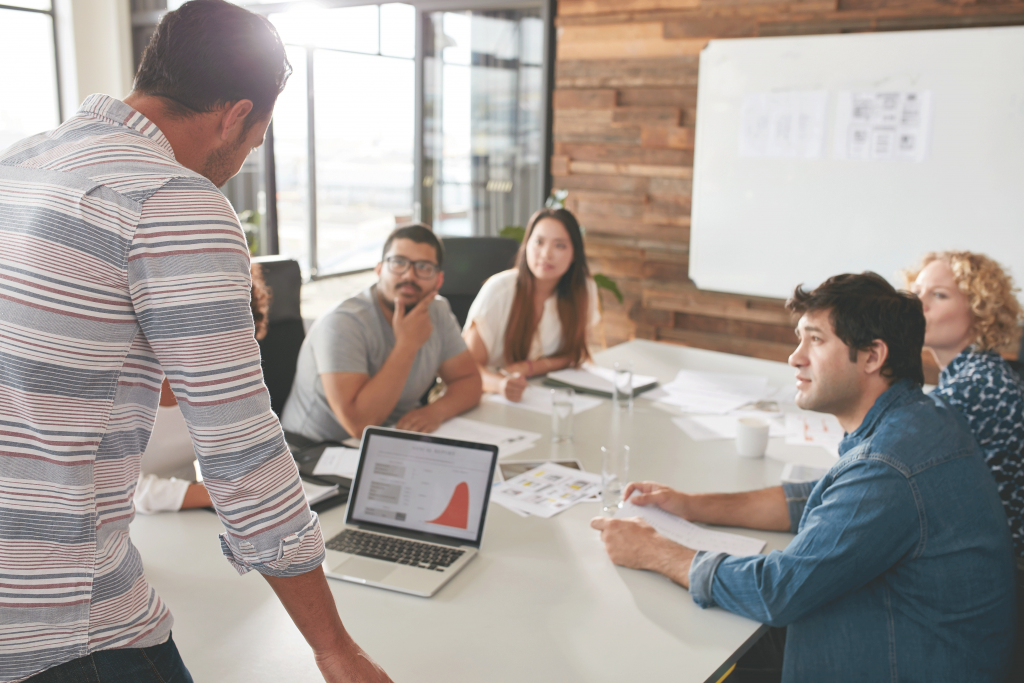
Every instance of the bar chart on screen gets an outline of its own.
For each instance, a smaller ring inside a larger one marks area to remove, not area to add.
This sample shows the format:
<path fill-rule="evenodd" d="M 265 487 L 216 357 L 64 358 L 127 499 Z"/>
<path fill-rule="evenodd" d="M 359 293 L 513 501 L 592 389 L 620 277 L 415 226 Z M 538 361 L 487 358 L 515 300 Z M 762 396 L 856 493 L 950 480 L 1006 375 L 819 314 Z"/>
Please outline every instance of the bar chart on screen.
<path fill-rule="evenodd" d="M 461 482 L 456 486 L 444 511 L 436 518 L 428 521 L 428 523 L 464 529 L 468 527 L 469 507 L 469 487 L 467 482 Z"/>

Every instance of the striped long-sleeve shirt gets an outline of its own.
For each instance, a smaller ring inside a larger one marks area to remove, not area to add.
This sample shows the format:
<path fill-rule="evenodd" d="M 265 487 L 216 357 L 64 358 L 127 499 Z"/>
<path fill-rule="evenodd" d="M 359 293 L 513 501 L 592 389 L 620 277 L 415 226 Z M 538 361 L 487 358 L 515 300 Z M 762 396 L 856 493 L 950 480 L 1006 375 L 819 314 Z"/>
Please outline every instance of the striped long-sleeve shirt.
<path fill-rule="evenodd" d="M 176 163 L 171 146 L 155 124 L 125 104 L 108 96 L 92 95 L 75 116 L 55 130 L 21 141 L 0 153 L 0 681 L 13 681 L 100 649 L 150 646 L 165 641 L 173 622 L 167 607 L 147 583 L 138 552 L 129 539 L 133 492 L 156 413 L 162 376 L 166 373 L 190 430 L 204 478 L 226 531 L 221 537 L 221 549 L 237 570 L 284 576 L 308 572 L 323 561 L 324 546 L 317 518 L 306 505 L 297 472 L 263 382 L 250 307 L 249 259 L 245 239 L 231 206 L 210 181 Z"/>

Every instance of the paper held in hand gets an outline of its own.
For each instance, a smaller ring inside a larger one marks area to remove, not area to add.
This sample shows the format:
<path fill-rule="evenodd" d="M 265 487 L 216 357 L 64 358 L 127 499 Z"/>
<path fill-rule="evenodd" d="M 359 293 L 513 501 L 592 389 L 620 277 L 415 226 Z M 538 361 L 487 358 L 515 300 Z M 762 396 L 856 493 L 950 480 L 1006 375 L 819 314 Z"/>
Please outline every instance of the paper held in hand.
<path fill-rule="evenodd" d="M 677 543 L 698 551 L 721 552 L 736 556 L 758 555 L 767 543 L 758 539 L 731 533 L 713 531 L 706 529 L 652 505 L 638 506 L 626 500 L 616 517 L 641 517 L 653 526 L 660 534 Z"/>

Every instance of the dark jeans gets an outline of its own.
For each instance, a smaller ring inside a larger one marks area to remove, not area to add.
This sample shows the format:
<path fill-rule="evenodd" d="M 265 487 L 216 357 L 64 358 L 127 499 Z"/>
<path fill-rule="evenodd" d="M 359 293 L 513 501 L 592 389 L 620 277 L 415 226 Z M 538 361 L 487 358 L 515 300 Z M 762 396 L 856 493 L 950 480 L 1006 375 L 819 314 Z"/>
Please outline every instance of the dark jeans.
<path fill-rule="evenodd" d="M 737 662 L 736 667 L 726 680 L 726 683 L 780 683 L 782 675 L 782 669 L 786 635 L 786 629 L 772 627 Z"/>
<path fill-rule="evenodd" d="M 1017 573 L 1016 597 L 1017 613 L 1017 626 L 1010 674 L 1006 681 L 1024 681 L 1024 570 L 1018 568 Z"/>
<path fill-rule="evenodd" d="M 193 679 L 184 664 L 170 635 L 165 643 L 147 648 L 132 648 L 101 650 L 46 670 L 27 679 L 24 683 L 193 683 Z"/>

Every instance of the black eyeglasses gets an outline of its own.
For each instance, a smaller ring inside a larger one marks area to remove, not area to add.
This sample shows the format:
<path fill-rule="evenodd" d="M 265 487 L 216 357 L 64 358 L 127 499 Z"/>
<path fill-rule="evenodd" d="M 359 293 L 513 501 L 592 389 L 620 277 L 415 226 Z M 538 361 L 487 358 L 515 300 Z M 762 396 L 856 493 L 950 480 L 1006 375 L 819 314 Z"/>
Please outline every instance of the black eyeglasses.
<path fill-rule="evenodd" d="M 441 269 L 437 264 L 426 260 L 413 261 L 407 258 L 400 256 L 390 256 L 384 259 L 390 271 L 396 274 L 403 274 L 407 272 L 412 265 L 417 276 L 424 279 L 432 277 L 439 273 Z"/>

